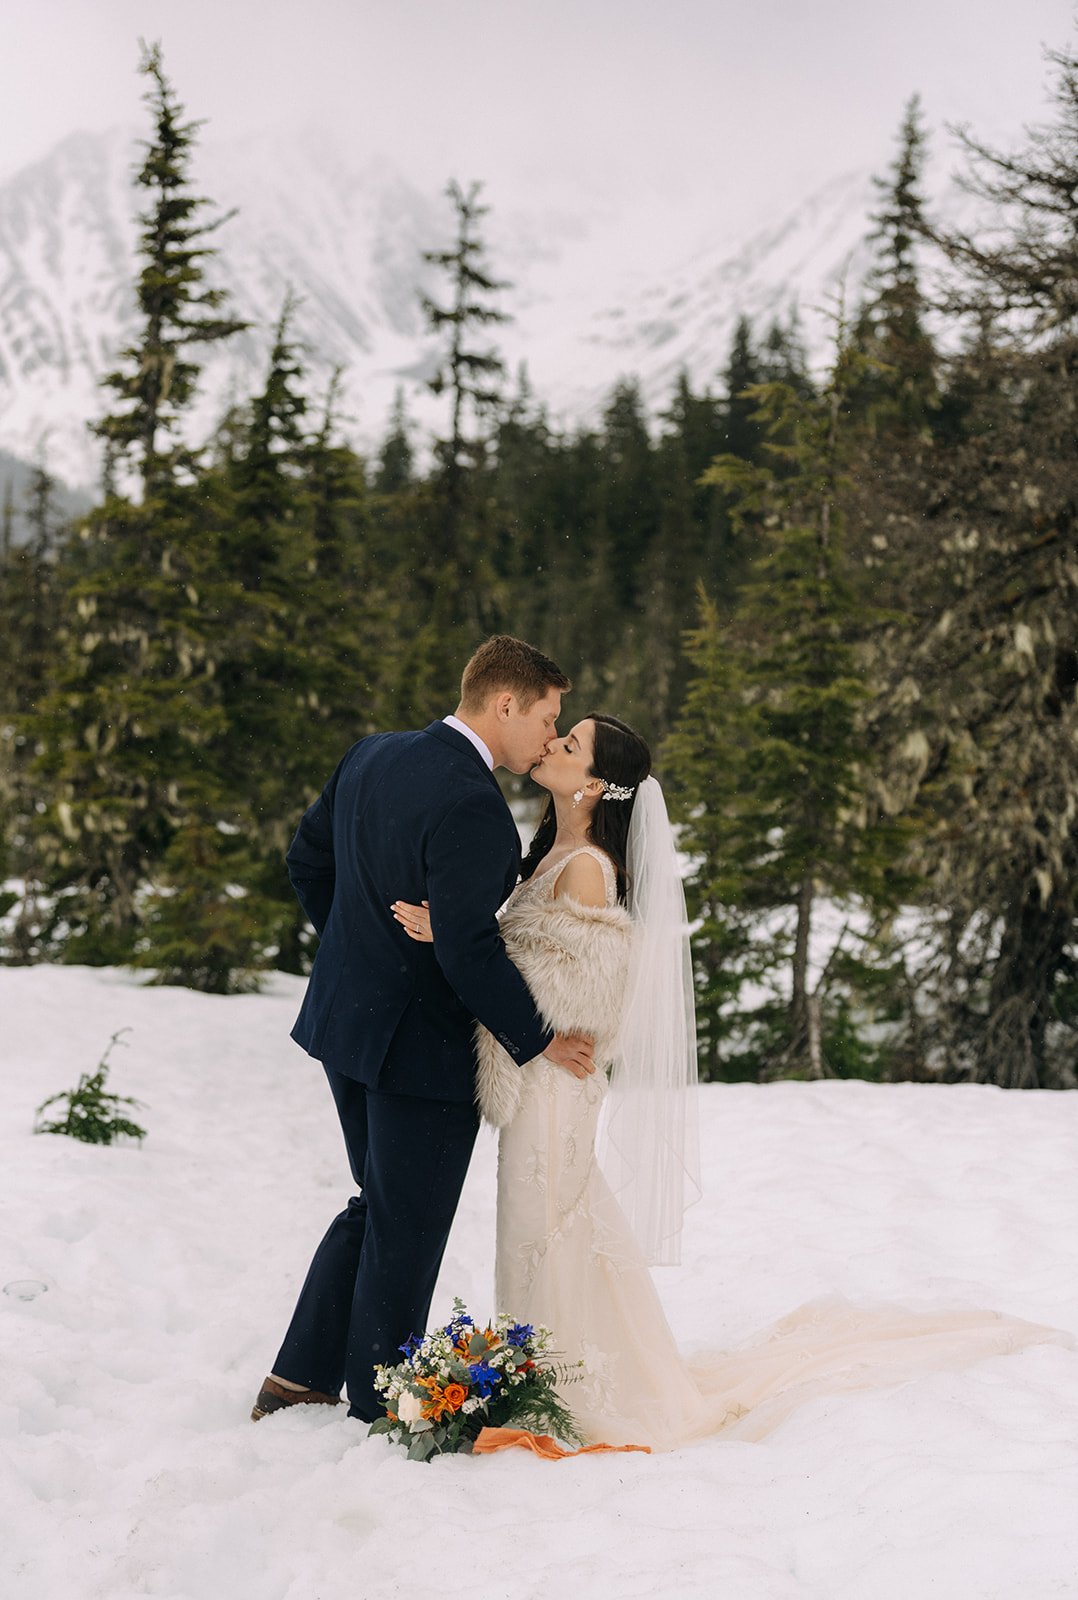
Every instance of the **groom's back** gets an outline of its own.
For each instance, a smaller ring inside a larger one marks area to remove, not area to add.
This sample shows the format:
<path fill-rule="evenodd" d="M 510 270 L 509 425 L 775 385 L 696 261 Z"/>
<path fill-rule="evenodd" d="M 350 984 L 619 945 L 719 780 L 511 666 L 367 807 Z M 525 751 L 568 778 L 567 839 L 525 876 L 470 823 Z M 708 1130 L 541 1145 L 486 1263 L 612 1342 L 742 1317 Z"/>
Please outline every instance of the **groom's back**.
<path fill-rule="evenodd" d="M 427 897 L 432 840 L 451 814 L 467 813 L 472 837 L 504 863 L 504 899 L 514 883 L 520 861 L 515 825 L 493 779 L 463 739 L 436 724 L 430 730 L 369 736 L 347 752 L 320 798 L 305 816 L 287 857 L 293 885 L 322 938 L 294 1036 L 306 1050 L 337 1070 L 383 1090 L 465 1099 L 472 1095 L 472 1018 L 448 983 L 430 944 L 414 943 L 391 915 L 390 904 L 399 899 L 417 903 Z"/>

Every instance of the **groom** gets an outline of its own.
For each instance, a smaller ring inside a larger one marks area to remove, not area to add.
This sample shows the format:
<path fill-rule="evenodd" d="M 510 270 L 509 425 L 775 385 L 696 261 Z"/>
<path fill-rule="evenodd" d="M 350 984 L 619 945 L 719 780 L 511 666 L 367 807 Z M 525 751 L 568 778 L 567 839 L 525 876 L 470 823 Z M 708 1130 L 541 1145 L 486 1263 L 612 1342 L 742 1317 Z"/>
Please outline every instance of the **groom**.
<path fill-rule="evenodd" d="M 293 1038 L 326 1069 L 358 1194 L 333 1221 L 313 1258 L 281 1350 L 251 1412 L 254 1419 L 294 1403 L 335 1403 L 345 1383 L 350 1415 L 371 1422 L 380 1411 L 372 1368 L 397 1361 L 399 1344 L 423 1328 L 476 1135 L 474 1024 L 478 1017 L 521 1066 L 540 1053 L 580 1078 L 592 1071 L 591 1042 L 546 1031 L 527 987 L 502 946 L 495 915 L 519 876 L 521 855 L 516 827 L 492 773 L 495 765 L 523 775 L 542 758 L 553 737 L 567 676 L 537 648 L 509 636 L 494 636 L 474 654 L 464 671 L 457 713 L 421 731 L 371 735 L 351 748 L 301 822 L 287 856 L 290 882 L 321 940 Z M 430 903 L 434 944 L 412 942 L 390 911 L 395 900 Z"/>

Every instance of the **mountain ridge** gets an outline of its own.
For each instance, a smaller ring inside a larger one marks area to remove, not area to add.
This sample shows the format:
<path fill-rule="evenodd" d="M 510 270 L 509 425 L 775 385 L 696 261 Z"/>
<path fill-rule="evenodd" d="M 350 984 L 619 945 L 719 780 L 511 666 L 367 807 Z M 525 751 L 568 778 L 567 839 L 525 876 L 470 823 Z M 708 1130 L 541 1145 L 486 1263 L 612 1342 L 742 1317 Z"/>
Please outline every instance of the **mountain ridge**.
<path fill-rule="evenodd" d="M 859 283 L 870 259 L 865 240 L 873 194 L 869 173 L 856 168 L 831 178 L 789 211 L 740 238 L 729 224 L 700 229 L 695 250 L 671 248 L 672 264 L 661 266 L 662 239 L 644 239 L 642 218 L 570 207 L 493 207 L 486 221 L 491 269 L 514 286 L 500 298 L 514 320 L 497 329 L 497 344 L 510 368 L 526 361 L 533 390 L 556 427 L 590 422 L 619 378 L 635 377 L 650 408 L 661 406 L 682 369 L 698 387 L 716 383 L 739 314 L 762 326 L 800 306 L 809 351 L 818 358 L 827 339 L 823 304 L 843 274 Z M 380 156 L 354 161 L 311 133 L 204 144 L 196 154 L 194 187 L 234 216 L 216 237 L 211 274 L 254 327 L 209 354 L 189 423 L 193 438 L 206 438 L 229 405 L 258 389 L 273 328 L 289 286 L 298 297 L 295 333 L 308 352 L 310 390 L 324 389 L 333 367 L 344 366 L 342 424 L 362 449 L 381 438 L 396 388 L 403 385 L 410 412 L 425 426 L 437 426 L 442 409 L 421 387 L 435 363 L 435 348 L 424 327 L 417 296 L 441 289 L 421 253 L 450 239 L 453 219 L 445 197 L 427 193 Z M 25 461 L 43 455 L 57 476 L 79 488 L 97 481 L 97 448 L 85 424 L 104 409 L 98 381 L 136 331 L 134 298 L 137 135 L 115 127 L 103 134 L 69 134 L 48 155 L 0 184 L 0 448 Z"/>

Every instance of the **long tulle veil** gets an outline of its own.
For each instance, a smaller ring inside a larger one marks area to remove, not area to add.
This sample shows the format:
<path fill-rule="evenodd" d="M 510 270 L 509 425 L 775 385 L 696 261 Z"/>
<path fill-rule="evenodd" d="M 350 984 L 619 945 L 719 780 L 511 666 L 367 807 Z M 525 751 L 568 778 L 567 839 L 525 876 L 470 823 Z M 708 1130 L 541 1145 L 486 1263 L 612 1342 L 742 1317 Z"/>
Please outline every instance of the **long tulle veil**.
<path fill-rule="evenodd" d="M 612 1074 L 600 1149 L 601 1166 L 647 1260 L 654 1265 L 678 1263 L 684 1209 L 700 1197 L 695 1010 L 688 919 L 675 841 L 661 785 L 651 776 L 639 788 L 631 816 L 627 848 L 628 908 L 634 924 L 634 941 L 618 1052 Z"/>

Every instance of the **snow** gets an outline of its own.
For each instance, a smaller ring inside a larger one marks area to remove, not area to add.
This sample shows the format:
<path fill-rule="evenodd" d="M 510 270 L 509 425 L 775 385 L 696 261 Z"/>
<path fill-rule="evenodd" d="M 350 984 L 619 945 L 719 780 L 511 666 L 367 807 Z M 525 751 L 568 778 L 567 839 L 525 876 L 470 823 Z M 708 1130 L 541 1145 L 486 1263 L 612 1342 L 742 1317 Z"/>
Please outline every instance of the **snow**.
<path fill-rule="evenodd" d="M 348 1192 L 343 1149 L 320 1071 L 287 1038 L 303 984 L 276 975 L 263 995 L 225 999 L 145 986 L 129 972 L 42 967 L 0 970 L 6 1090 L 0 1112 L 0 1284 L 45 1283 L 32 1301 L 0 1294 L 0 1500 L 5 1512 L 0 1591 L 23 1600 L 210 1600 L 378 1600 L 391 1596 L 719 1596 L 726 1600 L 1038 1600 L 1078 1594 L 1078 1354 L 1050 1345 L 883 1391 L 812 1402 L 760 1444 L 713 1440 L 671 1455 L 588 1457 L 555 1465 L 516 1455 L 415 1464 L 336 1410 L 304 1408 L 251 1424 L 247 1412 L 275 1351 L 312 1248 Z M 915 1307 L 989 1306 L 1078 1332 L 1078 1097 L 985 1087 L 844 1083 L 708 1086 L 702 1091 L 706 1197 L 688 1216 L 684 1266 L 657 1275 L 672 1324 L 688 1352 L 738 1342 L 804 1300 L 830 1291 Z M 131 1027 L 112 1057 L 110 1088 L 141 1100 L 145 1144 L 102 1148 L 31 1134 L 34 1106 L 95 1065 L 113 1032 Z M 452 1235 L 433 1310 L 440 1317 L 458 1292 L 478 1311 L 490 1310 L 495 1144 L 482 1135 Z"/>

